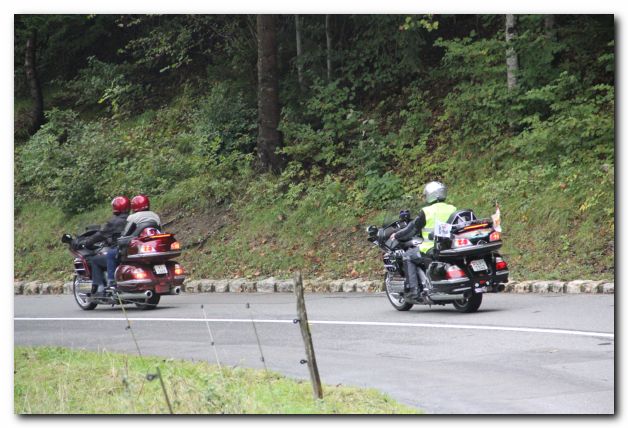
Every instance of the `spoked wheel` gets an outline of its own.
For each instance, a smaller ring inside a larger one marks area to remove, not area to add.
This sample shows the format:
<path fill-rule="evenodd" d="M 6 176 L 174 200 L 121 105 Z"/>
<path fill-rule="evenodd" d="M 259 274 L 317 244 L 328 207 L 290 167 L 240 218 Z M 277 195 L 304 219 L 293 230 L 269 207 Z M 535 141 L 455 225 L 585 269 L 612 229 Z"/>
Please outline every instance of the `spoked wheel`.
<path fill-rule="evenodd" d="M 452 302 L 456 310 L 463 313 L 471 313 L 476 312 L 479 308 L 482 302 L 483 294 L 472 294 L 472 296 L 464 300 L 459 300 Z"/>
<path fill-rule="evenodd" d="M 79 307 L 84 310 L 92 310 L 97 307 L 97 303 L 89 302 L 86 294 L 81 292 L 80 288 L 79 279 L 76 275 L 73 282 L 73 294 L 76 301 Z"/>
<path fill-rule="evenodd" d="M 159 302 L 161 296 L 157 294 L 153 294 L 149 299 L 147 299 L 143 302 L 135 302 L 135 304 L 139 309 L 144 310 L 150 310 L 155 308 Z"/>
<path fill-rule="evenodd" d="M 390 283 L 394 275 L 390 272 L 386 272 L 384 283 L 385 287 L 386 294 L 389 300 L 393 307 L 399 311 L 407 311 L 414 306 L 412 304 L 407 302 L 403 296 L 396 292 L 391 291 L 391 285 Z"/>

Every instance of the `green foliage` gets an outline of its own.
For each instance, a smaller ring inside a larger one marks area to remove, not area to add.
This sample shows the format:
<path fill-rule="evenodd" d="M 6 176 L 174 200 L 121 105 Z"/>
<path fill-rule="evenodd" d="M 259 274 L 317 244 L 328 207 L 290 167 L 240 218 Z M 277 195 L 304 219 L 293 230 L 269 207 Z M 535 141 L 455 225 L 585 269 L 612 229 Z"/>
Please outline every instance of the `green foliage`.
<path fill-rule="evenodd" d="M 352 100 L 354 96 L 349 88 L 339 86 L 339 82 L 335 81 L 328 84 L 318 81 L 313 87 L 313 95 L 306 102 L 301 115 L 305 120 L 299 118 L 296 111 L 290 110 L 285 111 L 280 130 L 284 133 L 284 145 L 282 152 L 295 160 L 305 164 L 317 164 L 335 167 L 344 163 L 349 140 L 356 138 L 359 131 L 361 113 L 355 110 Z"/>
<path fill-rule="evenodd" d="M 403 193 L 403 188 L 401 179 L 393 173 L 389 171 L 380 176 L 375 173 L 367 173 L 365 181 L 366 185 L 364 197 L 364 202 L 367 207 L 376 208 L 385 208 L 387 203 L 399 198 Z"/>
<path fill-rule="evenodd" d="M 132 82 L 128 76 L 130 70 L 128 66 L 99 61 L 95 56 L 87 57 L 88 66 L 78 72 L 78 76 L 66 84 L 67 91 L 76 98 L 76 105 L 87 105 L 96 103 L 104 104 L 109 112 L 115 117 L 128 116 L 139 109 L 146 100 L 147 88 L 140 84 Z"/>
<path fill-rule="evenodd" d="M 505 83 L 504 62 L 505 45 L 499 38 L 475 40 L 471 37 L 446 41 L 441 39 L 434 44 L 445 49 L 440 72 L 444 78 L 454 81 L 455 85 L 443 101 L 443 112 L 437 119 L 451 130 L 449 142 L 454 144 L 473 143 L 485 148 L 500 140 L 507 130 L 511 114 L 512 95 L 508 93 Z"/>
<path fill-rule="evenodd" d="M 207 99 L 198 103 L 189 99 L 189 95 L 184 94 L 177 109 L 166 108 L 139 116 L 135 121 L 122 126 L 108 120 L 82 122 L 75 111 L 54 109 L 47 112 L 48 122 L 17 152 L 16 205 L 20 206 L 22 201 L 34 199 L 50 201 L 69 213 L 81 212 L 109 200 L 117 194 L 130 194 L 142 192 L 154 195 L 164 194 L 178 183 L 189 179 L 207 184 L 201 189 L 201 194 L 213 196 L 220 199 L 228 198 L 237 184 L 237 178 L 245 174 L 252 158 L 243 148 L 252 145 L 251 113 L 237 94 L 232 97 L 217 86 Z"/>
<path fill-rule="evenodd" d="M 256 173 L 256 48 L 253 16 L 130 15 L 102 16 L 21 16 L 16 21 L 16 76 L 21 75 L 24 38 L 33 27 L 41 27 L 40 66 L 46 85 L 47 123 L 37 134 L 15 148 L 15 195 L 20 253 L 19 276 L 63 270 L 56 255 L 49 263 L 33 262 L 29 255 L 45 258 L 35 247 L 50 243 L 28 243 L 22 231 L 50 221 L 56 225 L 98 212 L 115 194 L 149 193 L 166 209 L 211 213 L 215 204 L 238 213 L 236 225 L 208 239 L 209 250 L 194 251 L 185 256 L 199 275 L 286 274 L 296 266 L 317 274 L 352 275 L 357 265 L 344 258 L 345 251 L 357 255 L 365 245 L 355 227 L 389 209 L 414 200 L 425 182 L 436 179 L 448 183 L 453 203 L 490 214 L 499 201 L 507 228 L 505 249 L 516 275 L 568 278 L 592 275 L 612 276 L 614 269 L 614 116 L 615 110 L 613 17 L 609 15 L 556 15 L 554 29 L 545 29 L 543 15 L 520 15 L 514 46 L 519 59 L 518 89 L 507 91 L 503 16 L 337 15 L 330 20 L 332 79 L 326 81 L 326 31 L 323 16 L 302 16 L 304 87 L 297 83 L 294 49 L 294 16 L 281 16 L 278 30 L 282 134 L 287 167 L 277 176 Z M 15 134 L 22 139 L 29 104 L 24 80 L 16 79 Z M 63 38 L 72 57 L 55 68 L 51 60 L 61 52 Z M 51 208 L 39 218 L 25 215 L 32 205 Z M 102 42 L 102 49 L 79 40 L 82 30 L 88 40 Z M 334 236 L 344 238 L 347 247 L 332 247 Z M 547 257 L 556 259 L 555 269 L 547 272 Z M 359 272 L 374 274 L 363 261 Z M 267 240 L 260 248 L 249 243 Z"/>

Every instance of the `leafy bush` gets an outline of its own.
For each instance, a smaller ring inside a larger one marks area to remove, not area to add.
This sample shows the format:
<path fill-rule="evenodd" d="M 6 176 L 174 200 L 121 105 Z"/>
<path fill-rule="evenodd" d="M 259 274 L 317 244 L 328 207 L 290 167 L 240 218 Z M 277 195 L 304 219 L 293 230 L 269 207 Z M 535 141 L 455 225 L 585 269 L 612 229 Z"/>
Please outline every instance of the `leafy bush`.
<path fill-rule="evenodd" d="M 313 94 L 305 103 L 303 111 L 300 115 L 295 111 L 290 109 L 284 110 L 280 128 L 284 135 L 284 146 L 282 152 L 295 160 L 305 164 L 318 164 L 332 167 L 341 165 L 346 162 L 347 149 L 349 141 L 357 137 L 361 113 L 355 110 L 352 100 L 354 96 L 349 88 L 340 86 L 338 80 L 328 84 L 318 81 L 313 87 Z"/>
<path fill-rule="evenodd" d="M 114 117 L 127 116 L 138 110 L 148 95 L 146 92 L 149 88 L 139 83 L 135 83 L 129 76 L 129 66 L 103 62 L 92 56 L 87 58 L 88 66 L 80 70 L 74 79 L 66 83 L 67 91 L 76 98 L 76 105 L 86 105 L 103 104 Z"/>
<path fill-rule="evenodd" d="M 375 173 L 368 173 L 366 177 L 366 184 L 364 198 L 364 205 L 371 208 L 385 208 L 386 204 L 399 198 L 403 195 L 403 184 L 400 178 L 392 172 L 389 171 L 381 176 Z"/>

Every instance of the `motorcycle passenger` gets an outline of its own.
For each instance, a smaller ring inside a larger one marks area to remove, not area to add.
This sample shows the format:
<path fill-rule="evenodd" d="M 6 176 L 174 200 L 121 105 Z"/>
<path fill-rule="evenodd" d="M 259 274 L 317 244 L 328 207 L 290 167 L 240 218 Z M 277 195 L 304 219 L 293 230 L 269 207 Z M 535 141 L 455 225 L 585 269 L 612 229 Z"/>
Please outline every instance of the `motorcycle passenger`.
<path fill-rule="evenodd" d="M 404 228 L 391 235 L 391 238 L 403 241 L 409 240 L 414 236 L 421 233 L 423 240 L 419 247 L 411 248 L 405 251 L 403 258 L 406 277 L 406 282 L 410 291 L 408 297 L 417 299 L 419 293 L 419 283 L 417 269 L 417 264 L 420 260 L 422 256 L 429 256 L 434 246 L 434 241 L 430 239 L 429 235 L 434 232 L 435 225 L 437 221 L 445 223 L 453 212 L 458 208 L 444 202 L 447 195 L 447 189 L 445 185 L 439 182 L 434 181 L 425 185 L 423 192 L 423 198 L 428 205 L 422 208 L 416 218 L 412 221 Z"/>
<path fill-rule="evenodd" d="M 103 270 L 108 269 L 108 278 L 114 278 L 115 266 L 112 272 L 109 272 L 108 260 L 109 254 L 115 251 L 117 253 L 116 241 L 124 229 L 127 222 L 127 217 L 129 217 L 130 203 L 128 198 L 124 196 L 117 196 L 111 201 L 113 215 L 101 228 L 100 230 L 80 242 L 80 246 L 89 247 L 97 243 L 105 241 L 105 252 L 91 257 L 92 283 L 93 290 L 101 295 L 104 291 L 104 285 Z"/>
<path fill-rule="evenodd" d="M 127 219 L 127 223 L 122 236 L 127 236 L 134 232 L 137 227 L 152 222 L 161 227 L 161 221 L 159 216 L 154 212 L 150 210 L 150 199 L 145 195 L 141 194 L 132 198 L 131 203 L 131 208 L 133 212 Z"/>

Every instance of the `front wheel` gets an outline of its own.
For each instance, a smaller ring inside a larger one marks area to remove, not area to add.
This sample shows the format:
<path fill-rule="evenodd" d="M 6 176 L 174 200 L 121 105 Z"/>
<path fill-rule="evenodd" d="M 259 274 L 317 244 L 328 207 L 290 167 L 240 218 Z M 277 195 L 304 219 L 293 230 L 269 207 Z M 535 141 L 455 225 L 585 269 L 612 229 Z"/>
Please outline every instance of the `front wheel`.
<path fill-rule="evenodd" d="M 79 307 L 83 310 L 92 310 L 96 308 L 97 304 L 93 302 L 89 302 L 86 294 L 81 292 L 80 288 L 79 279 L 76 275 L 73 282 L 73 294 L 76 301 Z"/>
<path fill-rule="evenodd" d="M 391 282 L 393 278 L 393 274 L 391 272 L 387 272 L 385 276 L 384 282 L 386 294 L 390 302 L 395 309 L 399 311 L 407 311 L 413 307 L 413 304 L 407 302 L 403 296 L 396 292 L 393 292 L 391 288 Z"/>
<path fill-rule="evenodd" d="M 464 300 L 459 300 L 452 302 L 456 310 L 463 313 L 472 313 L 477 311 L 481 305 L 482 301 L 483 294 L 472 294 L 471 297 Z"/>

